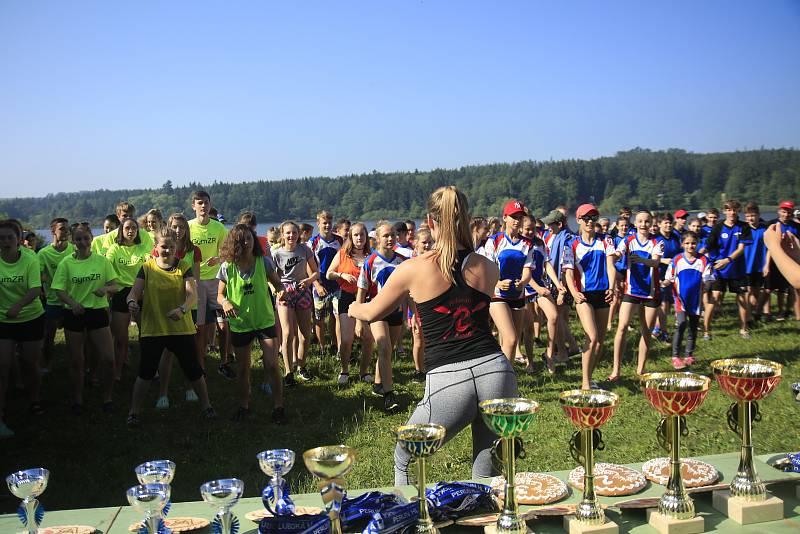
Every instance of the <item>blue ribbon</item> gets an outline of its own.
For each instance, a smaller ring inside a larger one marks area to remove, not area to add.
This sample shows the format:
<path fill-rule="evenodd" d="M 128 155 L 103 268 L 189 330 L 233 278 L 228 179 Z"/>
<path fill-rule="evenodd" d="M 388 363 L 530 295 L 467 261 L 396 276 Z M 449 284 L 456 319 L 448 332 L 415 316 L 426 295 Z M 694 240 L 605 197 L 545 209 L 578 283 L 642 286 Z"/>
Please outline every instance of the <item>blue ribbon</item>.
<path fill-rule="evenodd" d="M 787 455 L 787 457 L 791 463 L 792 467 L 790 472 L 800 473 L 800 452 L 796 453 L 791 453 Z"/>
<path fill-rule="evenodd" d="M 330 518 L 324 513 L 315 514 L 279 516 L 265 517 L 260 520 L 258 529 L 260 534 L 284 534 L 288 533 L 303 534 L 327 534 L 330 530 Z"/>
<path fill-rule="evenodd" d="M 393 507 L 399 504 L 397 495 L 384 493 L 376 491 L 372 491 L 361 495 L 352 499 L 345 497 L 342 503 L 342 507 L 340 515 L 343 527 L 347 527 L 349 531 L 360 531 L 366 523 L 372 519 L 375 514 Z"/>
<path fill-rule="evenodd" d="M 419 517 L 419 505 L 416 501 L 411 503 L 398 505 L 382 511 L 375 513 L 372 520 L 368 523 L 362 534 L 386 534 L 402 530 L 412 525 L 414 525 Z"/>
<path fill-rule="evenodd" d="M 43 505 L 37 500 L 35 505 L 34 512 L 34 519 L 36 524 L 40 525 L 43 519 L 45 512 Z M 29 522 L 25 505 L 21 504 L 18 509 L 17 512 L 18 517 L 25 527 L 27 527 Z"/>
<path fill-rule="evenodd" d="M 266 509 L 274 516 L 293 516 L 295 511 L 295 506 L 290 496 L 290 488 L 288 482 L 284 479 L 281 484 L 281 488 L 282 498 L 276 502 L 275 501 L 275 494 L 273 486 L 269 484 L 265 487 L 262 493 L 262 501 Z M 271 505 L 275 502 L 275 510 Z"/>
<path fill-rule="evenodd" d="M 426 498 L 429 503 L 429 511 L 433 521 L 440 522 L 446 520 L 453 520 L 463 517 L 483 508 L 494 511 L 495 507 L 491 492 L 491 488 L 487 485 L 468 482 L 458 482 L 448 483 L 440 482 L 434 488 L 426 490 Z"/>

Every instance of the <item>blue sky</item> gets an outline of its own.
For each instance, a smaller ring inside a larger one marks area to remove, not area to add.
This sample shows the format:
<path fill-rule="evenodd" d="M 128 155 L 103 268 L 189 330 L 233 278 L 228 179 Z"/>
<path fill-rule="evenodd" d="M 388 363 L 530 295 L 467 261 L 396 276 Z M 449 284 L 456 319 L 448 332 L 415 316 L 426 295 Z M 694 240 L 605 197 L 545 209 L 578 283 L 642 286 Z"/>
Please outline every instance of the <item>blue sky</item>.
<path fill-rule="evenodd" d="M 591 158 L 638 146 L 656 149 L 678 147 L 699 152 L 765 147 L 800 147 L 800 1 L 734 2 L 446 2 L 442 1 L 286 2 L 39 2 L 4 0 L 0 12 L 0 196 L 40 196 L 49 192 L 159 186 L 169 178 L 176 184 L 217 180 L 233 181 L 418 169 L 529 159 Z"/>

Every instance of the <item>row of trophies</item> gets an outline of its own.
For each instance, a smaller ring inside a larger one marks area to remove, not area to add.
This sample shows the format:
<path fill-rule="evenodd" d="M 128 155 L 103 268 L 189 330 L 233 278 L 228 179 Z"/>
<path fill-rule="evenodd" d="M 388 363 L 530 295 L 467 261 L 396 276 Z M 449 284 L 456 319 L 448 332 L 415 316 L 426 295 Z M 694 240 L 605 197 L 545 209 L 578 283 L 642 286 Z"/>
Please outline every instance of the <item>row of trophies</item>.
<path fill-rule="evenodd" d="M 648 373 L 640 378 L 647 401 L 663 416 L 657 432 L 660 441 L 670 452 L 670 474 L 666 489 L 656 508 L 648 512 L 649 523 L 666 534 L 677 524 L 682 524 L 681 532 L 703 532 L 703 520 L 695 514 L 695 507 L 683 484 L 681 469 L 680 442 L 686 431 L 685 418 L 699 407 L 708 393 L 711 379 L 699 374 L 684 372 Z M 735 401 L 728 413 L 729 426 L 741 436 L 741 455 L 737 473 L 730 483 L 729 495 L 720 495 L 721 506 L 729 512 L 736 502 L 743 507 L 779 499 L 769 496 L 755 469 L 751 426 L 758 413 L 757 401 L 769 394 L 781 380 L 781 365 L 765 359 L 723 359 L 712 362 L 713 372 L 722 390 Z M 594 490 L 594 452 L 600 440 L 599 429 L 613 416 L 620 398 L 614 393 L 599 389 L 566 391 L 560 394 L 560 406 L 577 430 L 571 441 L 574 455 L 582 461 L 584 469 L 584 493 L 573 515 L 565 518 L 565 528 L 570 532 L 617 532 L 617 526 L 606 518 Z M 480 408 L 484 422 L 500 437 L 505 479 L 503 504 L 495 524 L 485 529 L 492 534 L 524 534 L 530 531 L 518 507 L 515 491 L 517 439 L 528 429 L 540 405 L 524 397 L 481 401 Z M 356 452 L 343 444 L 310 449 L 302 455 L 306 467 L 318 480 L 331 534 L 342 534 L 340 514 L 346 493 L 343 477 L 353 468 Z M 152 461 L 138 466 L 135 471 L 140 484 L 129 489 L 127 495 L 129 503 L 144 516 L 139 534 L 166 534 L 164 516 L 169 512 L 170 486 L 176 466 L 172 461 Z M 429 500 L 426 496 L 426 459 L 438 450 L 445 442 L 445 428 L 435 424 L 412 424 L 399 427 L 395 432 L 398 444 L 417 460 L 417 499 L 416 532 L 423 534 L 439 534 L 428 510 Z M 30 534 L 35 534 L 44 512 L 36 498 L 46 489 L 49 472 L 42 468 L 16 472 L 6 478 L 12 494 L 23 499 L 18 515 Z M 243 493 L 243 481 L 232 478 L 207 482 L 200 487 L 202 499 L 217 509 L 212 528 L 216 534 L 237 534 L 238 520 L 231 511 Z M 286 501 L 288 486 L 283 478 L 294 465 L 295 453 L 287 448 L 258 453 L 259 467 L 271 479 L 264 491 L 265 505 L 275 515 L 293 514 L 293 510 L 280 509 Z M 777 519 L 761 513 L 763 520 Z"/>

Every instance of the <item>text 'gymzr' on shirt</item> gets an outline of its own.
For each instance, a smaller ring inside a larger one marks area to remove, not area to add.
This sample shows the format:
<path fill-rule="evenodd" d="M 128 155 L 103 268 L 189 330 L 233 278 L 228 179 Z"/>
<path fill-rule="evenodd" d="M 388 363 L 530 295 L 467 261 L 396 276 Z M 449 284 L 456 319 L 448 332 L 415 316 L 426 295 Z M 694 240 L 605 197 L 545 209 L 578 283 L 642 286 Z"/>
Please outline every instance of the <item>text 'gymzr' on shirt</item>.
<path fill-rule="evenodd" d="M 485 244 L 484 255 L 499 266 L 499 280 L 516 280 L 521 279 L 524 268 L 532 268 L 534 264 L 533 249 L 533 243 L 527 238 L 519 236 L 515 242 L 504 231 L 490 237 Z M 502 299 L 517 299 L 522 297 L 523 288 L 516 289 L 502 290 L 495 288 L 494 297 Z"/>
<path fill-rule="evenodd" d="M 72 254 L 76 248 L 70 242 L 62 251 L 58 251 L 51 243 L 38 251 L 37 255 L 39 259 L 43 287 L 45 292 L 46 300 L 46 304 L 54 306 L 61 306 L 62 304 L 58 298 L 56 292 L 50 288 L 57 268 L 61 261 Z"/>
<path fill-rule="evenodd" d="M 327 292 L 333 292 L 339 289 L 339 284 L 334 280 L 328 280 L 326 277 L 327 271 L 333 259 L 336 255 L 341 247 L 343 242 L 342 237 L 332 233 L 330 241 L 325 239 L 319 234 L 315 234 L 309 241 L 308 245 L 314 254 L 317 261 L 320 275 L 320 281 Z"/>
<path fill-rule="evenodd" d="M 173 267 L 166 269 L 159 267 L 155 258 L 151 258 L 142 265 L 136 277 L 144 279 L 144 290 L 142 296 L 142 301 L 140 329 L 142 337 L 150 337 L 194 334 L 196 330 L 190 313 L 183 314 L 180 319 L 176 321 L 168 317 L 168 313 L 182 305 L 186 299 L 186 281 L 193 278 L 191 264 L 178 259 Z"/>
<path fill-rule="evenodd" d="M 118 235 L 119 229 L 114 229 L 107 233 L 95 237 L 92 242 L 92 251 L 106 256 L 108 250 L 116 241 Z M 139 235 L 140 241 L 152 249 L 154 244 L 150 235 L 145 230 L 140 230 Z"/>
<path fill-rule="evenodd" d="M 153 246 L 143 243 L 128 246 L 120 245 L 115 243 L 109 247 L 106 256 L 111 263 L 117 277 L 119 288 L 132 287 L 140 267 L 150 258 L 150 252 Z"/>
<path fill-rule="evenodd" d="M 630 296 L 647 299 L 652 299 L 660 296 L 659 287 L 659 278 L 657 269 L 641 263 L 630 261 L 635 256 L 647 259 L 662 258 L 664 250 L 664 242 L 653 238 L 648 238 L 643 243 L 639 241 L 637 235 L 632 235 L 622 240 L 616 250 L 628 258 L 624 293 Z"/>
<path fill-rule="evenodd" d="M 92 253 L 85 259 L 78 259 L 73 255 L 68 256 L 58 265 L 52 285 L 53 291 L 63 290 L 86 309 L 102 309 L 108 307 L 108 300 L 106 296 L 96 296 L 94 291 L 105 286 L 108 282 L 118 278 L 110 262 L 103 256 Z"/>
<path fill-rule="evenodd" d="M 9 263 L 0 258 L 0 322 L 9 323 L 20 323 L 30 321 L 42 315 L 43 311 L 41 300 L 37 298 L 22 308 L 17 316 L 13 318 L 6 317 L 8 310 L 23 298 L 30 289 L 41 287 L 41 278 L 39 262 L 36 254 L 23 253 L 24 247 L 21 247 L 17 261 Z"/>
<path fill-rule="evenodd" d="M 672 289 L 676 311 L 696 315 L 701 314 L 702 302 L 703 283 L 714 279 L 713 268 L 708 258 L 700 254 L 691 262 L 681 253 L 674 257 L 665 274 L 665 280 L 672 283 Z"/>
<path fill-rule="evenodd" d="M 208 260 L 218 256 L 221 247 L 225 237 L 228 233 L 224 226 L 218 221 L 210 218 L 208 224 L 202 225 L 196 218 L 189 221 L 190 237 L 193 244 L 200 249 L 202 258 L 200 265 L 200 280 L 211 280 L 216 278 L 220 265 L 208 266 Z"/>
<path fill-rule="evenodd" d="M 729 227 L 724 221 L 716 224 L 712 230 L 707 242 L 708 254 L 710 259 L 714 262 L 731 256 L 741 243 L 746 246 L 752 242 L 752 233 L 748 224 L 738 220 Z M 727 279 L 742 279 L 746 274 L 745 258 L 743 254 L 735 258 L 726 266 L 717 273 L 718 278 Z"/>
<path fill-rule="evenodd" d="M 374 297 L 378 292 L 387 282 L 389 278 L 397 266 L 405 259 L 398 254 L 394 253 L 391 259 L 384 257 L 376 251 L 373 251 L 363 264 L 359 276 L 357 284 L 358 288 L 363 289 L 367 291 L 368 298 Z"/>
<path fill-rule="evenodd" d="M 602 239 L 595 237 L 591 243 L 585 243 L 580 236 L 575 236 L 568 247 L 564 252 L 563 269 L 572 269 L 576 271 L 574 277 L 575 289 L 582 292 L 595 291 L 605 291 L 609 289 L 608 276 L 606 262 L 606 256 L 611 256 L 615 252 L 612 237 L 606 236 Z"/>
<path fill-rule="evenodd" d="M 237 316 L 228 318 L 229 326 L 232 331 L 241 333 L 261 330 L 275 325 L 275 315 L 268 285 L 267 273 L 275 271 L 275 266 L 271 259 L 265 256 L 260 258 L 256 256 L 253 269 L 248 272 L 243 272 L 233 263 L 222 262 L 217 278 L 225 282 L 225 295 L 228 300 L 237 310 Z"/>

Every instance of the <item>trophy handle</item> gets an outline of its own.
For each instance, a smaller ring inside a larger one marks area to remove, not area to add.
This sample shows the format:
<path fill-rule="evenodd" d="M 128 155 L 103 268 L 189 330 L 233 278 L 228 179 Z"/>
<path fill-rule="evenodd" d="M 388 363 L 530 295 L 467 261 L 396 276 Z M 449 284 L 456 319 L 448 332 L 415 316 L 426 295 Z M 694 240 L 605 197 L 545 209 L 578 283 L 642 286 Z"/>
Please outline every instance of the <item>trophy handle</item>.
<path fill-rule="evenodd" d="M 739 402 L 734 402 L 729 407 L 727 414 L 727 423 L 729 428 L 735 433 L 741 436 L 742 432 L 742 429 L 739 423 L 740 418 L 739 415 Z M 750 401 L 751 409 L 749 410 L 750 420 L 750 426 L 754 422 L 760 422 L 762 418 L 757 401 Z"/>

